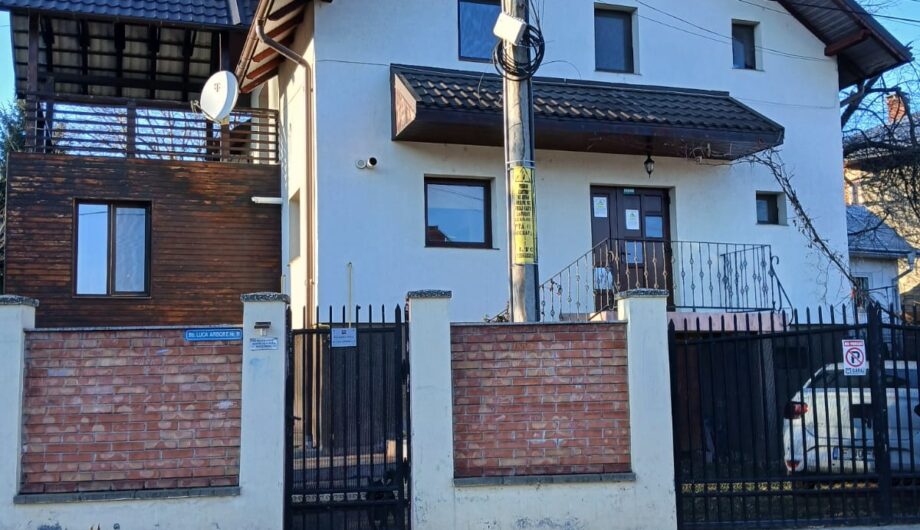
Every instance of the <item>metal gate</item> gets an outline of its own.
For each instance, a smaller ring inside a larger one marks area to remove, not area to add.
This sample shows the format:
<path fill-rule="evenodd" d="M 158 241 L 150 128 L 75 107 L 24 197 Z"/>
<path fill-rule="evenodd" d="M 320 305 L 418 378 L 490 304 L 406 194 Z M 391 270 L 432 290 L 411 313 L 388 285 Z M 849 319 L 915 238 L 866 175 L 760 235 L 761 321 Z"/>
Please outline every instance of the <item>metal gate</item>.
<path fill-rule="evenodd" d="M 687 322 L 670 328 L 672 402 L 678 519 L 681 529 L 793 527 L 822 525 L 883 524 L 920 521 L 920 386 L 918 380 L 920 333 L 916 318 L 873 305 L 866 310 L 838 308 L 799 315 L 737 315 L 704 322 Z M 868 365 L 865 376 L 856 368 L 862 360 Z"/>
<path fill-rule="evenodd" d="M 409 528 L 409 438 L 407 324 L 399 307 L 389 313 L 384 309 L 375 315 L 371 308 L 362 315 L 359 306 L 351 318 L 343 308 L 341 318 L 335 324 L 331 308 L 325 324 L 291 331 L 286 389 L 288 425 L 286 455 L 286 528 L 292 530 L 404 530 Z"/>

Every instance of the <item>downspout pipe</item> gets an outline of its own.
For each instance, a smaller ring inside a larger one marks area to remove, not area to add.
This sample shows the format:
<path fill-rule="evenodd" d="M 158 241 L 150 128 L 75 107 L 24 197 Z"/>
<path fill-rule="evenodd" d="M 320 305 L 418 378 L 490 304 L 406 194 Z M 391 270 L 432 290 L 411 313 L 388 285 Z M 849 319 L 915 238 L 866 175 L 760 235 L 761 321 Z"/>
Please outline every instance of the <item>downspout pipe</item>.
<path fill-rule="evenodd" d="M 260 41 L 269 47 L 273 49 L 286 58 L 306 68 L 309 68 L 309 64 L 305 58 L 268 36 L 264 30 L 264 21 L 260 21 L 256 27 L 256 34 Z"/>

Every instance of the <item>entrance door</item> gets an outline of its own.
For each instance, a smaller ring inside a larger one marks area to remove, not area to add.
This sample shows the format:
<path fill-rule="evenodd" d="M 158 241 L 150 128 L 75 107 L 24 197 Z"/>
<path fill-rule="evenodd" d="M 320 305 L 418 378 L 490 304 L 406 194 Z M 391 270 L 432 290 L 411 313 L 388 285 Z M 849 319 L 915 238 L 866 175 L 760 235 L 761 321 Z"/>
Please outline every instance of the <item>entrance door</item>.
<path fill-rule="evenodd" d="M 666 189 L 607 187 L 595 186 L 591 188 L 592 235 L 595 252 L 595 303 L 598 311 L 612 308 L 615 293 L 638 288 L 671 289 L 670 268 L 670 247 L 669 193 Z"/>

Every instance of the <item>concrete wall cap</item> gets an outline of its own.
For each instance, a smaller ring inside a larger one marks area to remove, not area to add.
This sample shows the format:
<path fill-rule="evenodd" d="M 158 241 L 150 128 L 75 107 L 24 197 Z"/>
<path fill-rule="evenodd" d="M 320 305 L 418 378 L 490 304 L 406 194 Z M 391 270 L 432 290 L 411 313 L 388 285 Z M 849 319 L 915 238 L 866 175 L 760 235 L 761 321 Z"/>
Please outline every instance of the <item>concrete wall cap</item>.
<path fill-rule="evenodd" d="M 669 291 L 657 289 L 633 289 L 616 294 L 616 300 L 635 298 L 667 298 L 669 295 Z"/>
<path fill-rule="evenodd" d="M 242 294 L 240 298 L 243 303 L 272 302 L 279 302 L 290 303 L 290 297 L 286 294 L 271 292 L 261 292 L 257 293 Z"/>
<path fill-rule="evenodd" d="M 0 306 L 9 305 L 23 305 L 33 307 L 39 307 L 39 300 L 35 299 L 17 295 L 0 295 Z"/>
<path fill-rule="evenodd" d="M 407 299 L 411 300 L 414 299 L 448 299 L 452 298 L 452 292 L 448 290 L 419 290 L 415 291 L 410 291 L 407 295 Z"/>

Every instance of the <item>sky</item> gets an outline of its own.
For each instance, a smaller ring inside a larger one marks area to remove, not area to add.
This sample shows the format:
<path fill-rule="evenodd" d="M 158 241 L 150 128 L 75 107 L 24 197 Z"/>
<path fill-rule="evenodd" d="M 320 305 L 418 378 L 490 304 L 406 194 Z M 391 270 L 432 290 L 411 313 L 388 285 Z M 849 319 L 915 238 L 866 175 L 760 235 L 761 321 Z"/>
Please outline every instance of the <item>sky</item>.
<path fill-rule="evenodd" d="M 13 98 L 13 74 L 9 15 L 5 12 L 0 12 L 0 104 L 9 101 Z M 878 20 L 905 44 L 916 43 L 914 52 L 915 56 L 920 57 L 920 22 L 904 22 L 882 18 Z M 913 0 L 902 0 L 879 14 L 909 19 L 920 20 L 920 2 Z"/>

